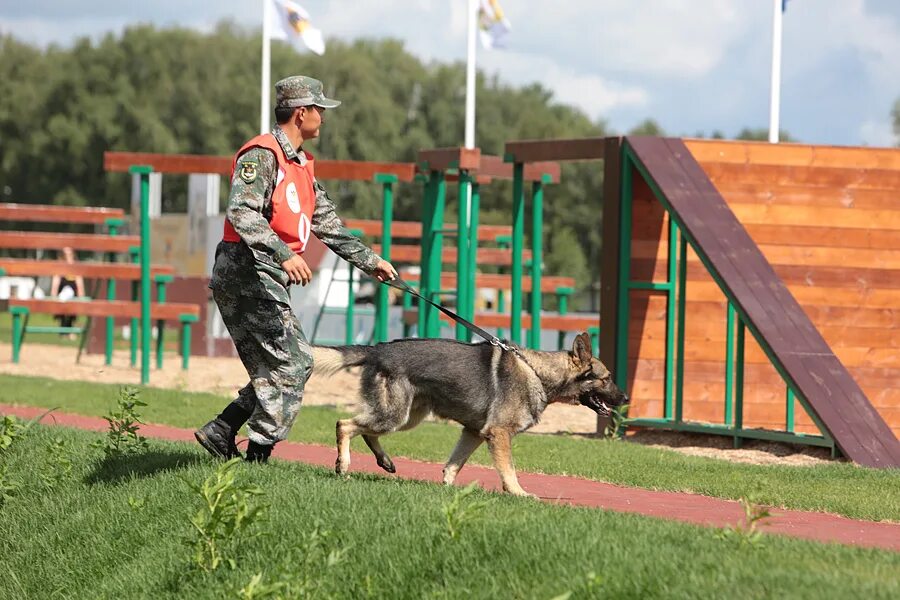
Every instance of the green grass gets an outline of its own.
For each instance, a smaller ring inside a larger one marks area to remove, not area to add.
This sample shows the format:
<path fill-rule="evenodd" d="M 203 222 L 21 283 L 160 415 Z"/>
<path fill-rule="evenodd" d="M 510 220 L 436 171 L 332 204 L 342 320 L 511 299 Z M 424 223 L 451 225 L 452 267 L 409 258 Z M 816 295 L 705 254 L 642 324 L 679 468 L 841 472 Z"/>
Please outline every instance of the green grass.
<path fill-rule="evenodd" d="M 686 455 L 636 444 L 572 436 L 521 435 L 514 438 L 514 456 L 517 468 L 524 471 L 573 475 L 629 486 L 672 491 L 682 491 L 733 499 L 751 495 L 771 506 L 795 509 L 824 511 L 861 519 L 900 521 L 900 470 L 875 470 L 842 463 L 810 467 L 748 465 Z M 0 375 L 0 403 L 32 405 L 86 415 L 103 416 L 115 405 L 118 386 L 17 376 Z M 146 421 L 186 428 L 198 427 L 217 414 L 228 400 L 217 395 L 145 388 L 141 398 L 149 404 L 141 413 Z M 383 444 L 390 455 L 440 462 L 445 461 L 457 439 L 459 428 L 453 425 L 426 423 L 411 431 L 385 436 Z M 304 407 L 291 434 L 290 440 L 334 445 L 334 422 L 344 414 L 325 407 Z M 490 458 L 483 447 L 472 456 L 471 463 L 490 465 Z M 361 440 L 353 440 L 357 451 L 368 452 Z"/>
<path fill-rule="evenodd" d="M 632 515 L 558 506 L 477 491 L 462 503 L 487 502 L 476 519 L 464 527 L 456 540 L 448 535 L 442 508 L 459 491 L 434 485 L 358 474 L 345 481 L 324 469 L 278 462 L 265 466 L 238 465 L 237 476 L 264 489 L 263 501 L 270 506 L 268 518 L 257 526 L 260 536 L 237 547 L 235 570 L 225 567 L 208 574 L 193 567 L 184 540 L 191 532 L 189 520 L 201 504 L 186 482 L 201 483 L 218 465 L 192 445 L 152 441 L 144 454 L 107 461 L 88 444 L 100 434 L 66 429 L 35 427 L 0 458 L 23 486 L 0 510 L 0 598 L 233 598 L 259 572 L 264 583 L 310 578 L 318 598 L 553 598 L 570 591 L 573 598 L 692 598 L 697 597 L 900 598 L 900 553 L 823 544 L 767 535 L 756 548 L 717 538 L 715 530 Z M 60 437 L 73 461 L 72 471 L 48 490 L 39 475 L 52 467 L 50 443 Z M 325 550 L 344 550 L 344 560 L 330 567 L 310 553 L 305 537 L 315 530 L 328 533 Z M 588 573 L 599 576 L 589 590 Z"/>

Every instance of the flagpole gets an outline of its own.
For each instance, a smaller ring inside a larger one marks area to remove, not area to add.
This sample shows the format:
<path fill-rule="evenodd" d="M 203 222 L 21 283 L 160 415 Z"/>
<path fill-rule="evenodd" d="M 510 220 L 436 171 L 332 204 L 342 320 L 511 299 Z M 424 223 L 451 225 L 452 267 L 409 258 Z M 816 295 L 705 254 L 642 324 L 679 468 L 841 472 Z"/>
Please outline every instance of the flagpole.
<path fill-rule="evenodd" d="M 779 139 L 780 97 L 781 71 L 782 38 L 783 0 L 773 0 L 773 35 L 771 81 L 770 115 L 769 134 L 769 143 L 778 143 Z"/>
<path fill-rule="evenodd" d="M 475 97 L 476 75 L 476 47 L 478 6 L 479 0 L 468 0 L 467 29 L 467 59 L 466 82 L 465 125 L 465 148 L 474 148 L 475 144 Z"/>
<path fill-rule="evenodd" d="M 267 133 L 270 129 L 270 113 L 271 109 L 270 94 L 270 74 L 271 70 L 270 45 L 271 40 L 270 23 L 270 6 L 271 0 L 262 0 L 263 8 L 262 45 L 261 75 L 260 104 L 260 133 Z"/>

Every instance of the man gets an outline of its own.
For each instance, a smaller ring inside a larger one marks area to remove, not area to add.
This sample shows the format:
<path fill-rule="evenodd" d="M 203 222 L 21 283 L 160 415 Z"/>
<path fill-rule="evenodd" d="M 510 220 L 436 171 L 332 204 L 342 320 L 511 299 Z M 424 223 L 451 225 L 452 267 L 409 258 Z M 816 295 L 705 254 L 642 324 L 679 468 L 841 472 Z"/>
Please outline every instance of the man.
<path fill-rule="evenodd" d="M 394 267 L 370 250 L 343 226 L 328 195 L 314 177 L 314 157 L 302 149 L 303 142 L 318 137 L 324 111 L 341 103 L 324 96 L 322 82 L 307 76 L 293 76 L 275 83 L 277 124 L 270 133 L 254 137 L 237 152 L 233 165 L 232 180 L 223 238 L 217 248 L 210 286 L 216 303 L 251 380 L 221 414 L 194 433 L 197 441 L 213 455 L 228 458 L 240 456 L 235 443 L 235 434 L 246 421 L 250 438 L 246 460 L 266 463 L 275 443 L 286 438 L 299 410 L 305 385 L 314 367 L 310 348 L 299 323 L 290 306 L 289 285 L 308 283 L 313 275 L 302 256 L 311 233 L 354 266 L 384 282 L 397 277 Z"/>

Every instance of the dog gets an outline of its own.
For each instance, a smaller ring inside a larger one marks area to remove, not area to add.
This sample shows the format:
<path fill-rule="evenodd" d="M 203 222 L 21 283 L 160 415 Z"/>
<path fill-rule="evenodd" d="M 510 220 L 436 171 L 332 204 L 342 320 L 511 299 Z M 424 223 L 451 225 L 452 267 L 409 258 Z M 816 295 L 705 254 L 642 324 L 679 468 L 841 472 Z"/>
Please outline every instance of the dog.
<path fill-rule="evenodd" d="M 337 457 L 335 471 L 344 475 L 350 467 L 350 439 L 360 434 L 383 469 L 391 473 L 396 471 L 393 463 L 380 444 L 379 437 L 392 432 L 410 430 L 431 414 L 463 425 L 462 433 L 443 470 L 443 483 L 452 485 L 459 471 L 482 442 L 486 442 L 505 491 L 514 495 L 531 496 L 518 483 L 511 456 L 511 438 L 537 423 L 548 405 L 555 402 L 581 404 L 604 416 L 627 401 L 627 397 L 615 384 L 608 369 L 592 354 L 589 334 L 581 333 L 575 339 L 571 351 L 536 351 L 514 346 L 507 350 L 490 343 L 471 344 L 445 339 L 410 338 L 369 346 L 313 347 L 314 375 L 328 375 L 353 367 L 360 367 L 360 401 L 358 411 L 352 418 L 340 420 L 336 423 Z"/>

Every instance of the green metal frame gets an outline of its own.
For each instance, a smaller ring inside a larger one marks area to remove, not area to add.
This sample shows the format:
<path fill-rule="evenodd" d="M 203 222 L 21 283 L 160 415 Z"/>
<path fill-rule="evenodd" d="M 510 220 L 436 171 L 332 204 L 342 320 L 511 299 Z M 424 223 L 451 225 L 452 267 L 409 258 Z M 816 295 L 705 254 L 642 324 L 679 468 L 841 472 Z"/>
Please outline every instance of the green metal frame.
<path fill-rule="evenodd" d="M 129 169 L 129 173 L 140 175 L 140 230 L 141 246 L 140 250 L 141 282 L 140 288 L 141 312 L 141 383 L 146 385 L 149 381 L 150 367 L 150 310 L 151 306 L 150 249 L 149 194 L 149 177 L 153 170 L 150 166 L 133 165 Z"/>
<path fill-rule="evenodd" d="M 470 319 L 470 300 L 474 298 L 474 294 L 470 294 L 470 284 L 469 271 L 470 259 L 469 218 L 467 206 L 473 178 L 468 170 L 459 170 L 458 175 L 458 201 L 456 237 L 457 241 L 457 284 L 456 295 L 457 313 L 465 318 Z M 460 341 L 469 341 L 470 337 L 467 328 L 460 323 L 455 324 L 455 338 Z"/>
<path fill-rule="evenodd" d="M 393 214 L 393 185 L 399 180 L 396 175 L 379 173 L 374 176 L 374 181 L 382 185 L 382 242 L 381 255 L 386 261 L 391 261 L 391 253 Z M 387 285 L 379 285 L 376 294 L 376 318 L 374 332 L 375 343 L 387 342 L 389 333 L 389 297 Z"/>
<path fill-rule="evenodd" d="M 708 259 L 678 221 L 668 201 L 625 141 L 621 147 L 619 249 L 619 267 L 615 380 L 622 389 L 627 389 L 629 301 L 632 290 L 648 290 L 665 293 L 667 298 L 664 414 L 662 418 L 642 418 L 630 420 L 628 425 L 732 436 L 736 447 L 740 446 L 743 439 L 757 439 L 805 444 L 830 448 L 834 456 L 838 451 L 835 441 L 801 395 L 795 396 L 819 429 L 821 435 L 798 434 L 794 430 L 794 391 L 788 376 L 774 359 L 771 349 L 748 321 L 712 268 Z M 687 248 L 689 244 L 728 300 L 726 344 L 725 415 L 723 425 L 683 422 L 683 401 Z M 669 215 L 669 234 L 667 282 L 632 282 L 630 270 L 631 260 L 632 208 L 635 170 L 642 177 Z M 749 324 L 752 334 L 787 385 L 786 401 L 786 432 L 743 428 L 743 413 L 745 331 Z"/>

